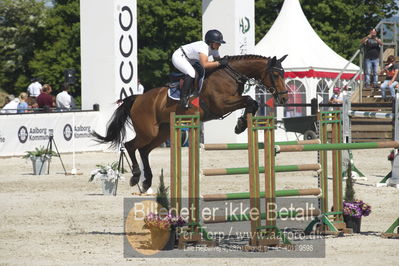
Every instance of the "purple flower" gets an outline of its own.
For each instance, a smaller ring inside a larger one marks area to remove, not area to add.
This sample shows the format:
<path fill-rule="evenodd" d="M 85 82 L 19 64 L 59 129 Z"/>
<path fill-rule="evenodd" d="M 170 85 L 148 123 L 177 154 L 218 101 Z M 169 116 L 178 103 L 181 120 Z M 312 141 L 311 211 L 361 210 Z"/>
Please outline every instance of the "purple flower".
<path fill-rule="evenodd" d="M 144 218 L 145 226 L 148 229 L 156 228 L 164 230 L 169 230 L 173 228 L 184 226 L 186 222 L 181 216 L 177 217 L 173 215 L 170 213 L 166 215 L 159 215 L 154 213 L 150 213 Z"/>
<path fill-rule="evenodd" d="M 343 202 L 343 211 L 344 215 L 352 216 L 358 218 L 359 218 L 362 216 L 368 216 L 371 212 L 371 206 L 365 203 L 361 200 L 357 200 L 353 202 Z"/>

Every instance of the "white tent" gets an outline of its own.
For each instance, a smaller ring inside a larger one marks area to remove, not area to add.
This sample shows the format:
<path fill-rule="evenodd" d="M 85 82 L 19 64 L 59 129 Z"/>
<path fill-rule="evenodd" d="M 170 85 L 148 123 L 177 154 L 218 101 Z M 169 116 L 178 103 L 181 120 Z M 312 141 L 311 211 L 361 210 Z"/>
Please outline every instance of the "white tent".
<path fill-rule="evenodd" d="M 276 56 L 279 58 L 288 53 L 288 56 L 283 63 L 286 74 L 286 83 L 292 92 L 289 102 L 296 103 L 309 103 L 311 99 L 318 95 L 322 97 L 324 102 L 328 100 L 332 92 L 328 92 L 328 88 L 341 70 L 347 65 L 348 61 L 339 55 L 324 43 L 310 25 L 300 6 L 299 0 L 285 0 L 282 8 L 277 18 L 271 28 L 259 43 L 255 47 L 255 53 L 264 56 Z M 346 68 L 337 85 L 342 87 L 348 80 L 352 78 L 359 69 L 357 65 L 351 64 Z M 296 108 L 289 110 L 286 108 L 284 116 L 306 115 L 304 108 Z"/>

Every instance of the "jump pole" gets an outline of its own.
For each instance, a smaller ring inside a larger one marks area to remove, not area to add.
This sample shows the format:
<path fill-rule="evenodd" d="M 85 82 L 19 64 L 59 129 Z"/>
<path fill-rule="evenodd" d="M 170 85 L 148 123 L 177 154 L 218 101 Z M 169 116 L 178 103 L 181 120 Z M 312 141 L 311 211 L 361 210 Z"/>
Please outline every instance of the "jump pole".
<path fill-rule="evenodd" d="M 202 169 L 200 173 L 204 176 L 212 176 L 231 175 L 235 175 L 248 174 L 249 172 L 249 168 L 247 167 L 242 167 L 238 168 L 222 168 Z M 301 165 L 276 165 L 275 167 L 275 171 L 278 172 L 285 172 L 306 171 L 317 171 L 321 169 L 321 165 L 319 164 L 303 164 Z M 265 168 L 260 166 L 258 172 L 263 173 Z"/>
<path fill-rule="evenodd" d="M 233 222 L 249 221 L 250 220 L 250 216 L 249 212 L 244 214 L 236 215 L 218 216 L 212 217 L 214 218 L 202 221 L 206 224 L 222 223 Z M 320 210 L 310 210 L 303 212 L 295 211 L 281 212 L 277 212 L 277 217 L 275 218 L 289 218 L 293 217 L 297 218 L 304 217 L 313 217 L 317 216 L 321 214 Z M 266 219 L 266 213 L 261 213 L 260 217 L 262 221 Z"/>
<path fill-rule="evenodd" d="M 250 192 L 238 192 L 236 193 L 229 193 L 213 194 L 209 194 L 203 195 L 203 200 L 206 202 L 219 201 L 238 200 L 245 199 L 249 199 L 250 197 Z M 322 192 L 320 188 L 311 188 L 309 189 L 300 189 L 282 190 L 278 190 L 275 192 L 275 196 L 278 197 L 304 196 L 321 196 Z M 260 197 L 265 197 L 265 192 L 263 191 L 264 192 L 260 192 Z"/>
<path fill-rule="evenodd" d="M 224 144 L 204 144 L 203 146 L 204 150 L 247 150 L 248 148 L 248 144 L 246 143 L 228 143 Z M 309 144 L 321 144 L 320 140 L 316 139 L 312 139 L 314 140 L 307 140 L 291 141 L 277 142 L 274 144 L 279 145 L 288 145 Z M 264 148 L 264 143 L 259 143 L 258 146 L 259 150 Z"/>

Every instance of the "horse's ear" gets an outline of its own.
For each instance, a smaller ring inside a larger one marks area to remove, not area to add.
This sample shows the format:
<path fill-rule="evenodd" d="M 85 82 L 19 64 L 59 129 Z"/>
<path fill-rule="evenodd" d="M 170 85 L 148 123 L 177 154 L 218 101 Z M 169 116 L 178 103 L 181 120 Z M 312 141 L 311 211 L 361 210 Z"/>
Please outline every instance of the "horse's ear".
<path fill-rule="evenodd" d="M 275 55 L 269 62 L 270 67 L 271 66 L 274 66 L 277 61 L 277 59 Z"/>
<path fill-rule="evenodd" d="M 279 62 L 283 62 L 286 58 L 288 55 L 287 53 L 286 55 L 285 55 L 279 59 L 278 60 Z"/>

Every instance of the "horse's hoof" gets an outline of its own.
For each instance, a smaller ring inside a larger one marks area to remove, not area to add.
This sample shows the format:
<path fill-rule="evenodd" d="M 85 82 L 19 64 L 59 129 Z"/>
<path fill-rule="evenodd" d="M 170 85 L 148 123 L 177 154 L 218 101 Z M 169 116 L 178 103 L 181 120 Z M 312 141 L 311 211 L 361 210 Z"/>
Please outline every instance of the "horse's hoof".
<path fill-rule="evenodd" d="M 234 131 L 235 131 L 235 134 L 239 134 L 245 131 L 246 127 L 247 127 L 246 123 L 247 123 L 246 119 L 242 118 L 239 118 L 237 122 L 237 124 Z"/>
<path fill-rule="evenodd" d="M 130 186 L 132 186 L 132 187 L 138 184 L 140 179 L 140 176 L 132 176 L 130 179 Z"/>
<path fill-rule="evenodd" d="M 134 168 L 132 171 L 133 177 L 140 177 L 141 175 L 141 173 L 140 168 Z"/>
<path fill-rule="evenodd" d="M 152 185 L 149 185 L 145 183 L 143 183 L 142 186 L 142 193 L 146 193 L 151 186 Z"/>

